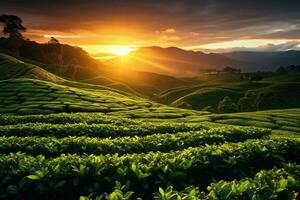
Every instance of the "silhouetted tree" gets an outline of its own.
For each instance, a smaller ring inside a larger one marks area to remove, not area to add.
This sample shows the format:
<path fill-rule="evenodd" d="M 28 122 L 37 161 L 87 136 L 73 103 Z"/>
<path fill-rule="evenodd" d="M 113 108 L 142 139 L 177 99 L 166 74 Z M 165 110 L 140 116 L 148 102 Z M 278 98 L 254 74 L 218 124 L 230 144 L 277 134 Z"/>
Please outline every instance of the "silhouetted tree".
<path fill-rule="evenodd" d="M 9 35 L 9 41 L 12 46 L 14 52 L 18 55 L 19 55 L 19 49 L 22 44 L 23 39 L 24 39 L 21 33 L 21 32 L 26 30 L 26 28 L 22 25 L 22 21 L 18 16 L 10 15 L 6 15 L 4 14 L 0 16 L 0 24 L 1 22 L 4 26 L 3 33 Z"/>
<path fill-rule="evenodd" d="M 237 106 L 238 111 L 244 112 L 247 111 L 256 111 L 257 109 L 257 94 L 253 91 L 250 91 L 246 92 L 245 96 L 239 99 Z"/>
<path fill-rule="evenodd" d="M 48 44 L 54 44 L 55 45 L 60 44 L 59 40 L 54 37 L 51 37 L 49 41 L 48 40 Z"/>
<path fill-rule="evenodd" d="M 5 25 L 4 26 L 3 33 L 5 34 L 9 34 L 9 37 L 12 38 L 23 38 L 21 32 L 26 30 L 26 28 L 22 25 L 22 21 L 18 16 L 10 15 L 6 15 L 4 14 L 0 16 L 0 22 Z"/>
<path fill-rule="evenodd" d="M 219 102 L 218 107 L 218 111 L 221 113 L 229 113 L 236 112 L 237 108 L 236 104 L 232 101 L 230 97 L 226 96 L 227 97 L 223 97 L 225 98 Z"/>
<path fill-rule="evenodd" d="M 54 37 L 51 37 L 47 44 L 44 48 L 46 49 L 47 53 L 46 57 L 45 55 L 45 61 L 46 59 L 48 63 L 58 64 L 59 65 L 63 64 L 63 51 L 62 44 L 61 46 L 59 40 Z"/>

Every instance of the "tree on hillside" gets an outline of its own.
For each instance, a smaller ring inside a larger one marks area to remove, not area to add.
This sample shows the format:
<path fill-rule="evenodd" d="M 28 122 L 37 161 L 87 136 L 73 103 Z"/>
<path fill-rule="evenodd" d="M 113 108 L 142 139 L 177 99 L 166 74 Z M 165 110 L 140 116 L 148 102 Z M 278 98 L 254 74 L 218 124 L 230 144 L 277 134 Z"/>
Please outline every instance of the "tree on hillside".
<path fill-rule="evenodd" d="M 221 71 L 228 73 L 241 73 L 241 71 L 242 70 L 231 67 L 228 66 L 222 69 L 224 70 Z"/>
<path fill-rule="evenodd" d="M 59 40 L 54 37 L 51 37 L 49 41 L 48 40 L 48 44 L 55 45 L 60 44 Z"/>
<path fill-rule="evenodd" d="M 60 44 L 59 40 L 54 37 L 51 37 L 48 42 L 46 46 L 43 48 L 47 49 L 47 56 L 45 56 L 45 58 L 49 64 L 50 63 L 61 65 L 63 64 L 63 48 Z"/>
<path fill-rule="evenodd" d="M 21 32 L 26 31 L 26 28 L 22 25 L 22 21 L 18 16 L 10 15 L 6 15 L 4 14 L 0 16 L 0 23 L 4 25 L 3 33 L 9 35 L 9 41 L 11 45 L 11 49 L 18 55 L 19 55 L 19 49 L 22 44 L 24 38 L 23 37 L 21 33 Z"/>
<path fill-rule="evenodd" d="M 230 97 L 226 96 L 227 97 L 223 97 L 225 98 L 219 102 L 218 107 L 218 111 L 221 113 L 229 113 L 236 112 L 237 108 L 236 104 L 232 101 Z"/>
<path fill-rule="evenodd" d="M 256 111 L 257 109 L 257 94 L 253 91 L 250 91 L 246 92 L 245 96 L 239 99 L 237 106 L 238 111 L 244 112 L 251 111 Z"/>
<path fill-rule="evenodd" d="M 23 38 L 22 34 L 21 33 L 22 31 L 26 31 L 26 28 L 22 25 L 22 21 L 18 16 L 10 15 L 6 15 L 4 14 L 0 16 L 0 22 L 5 25 L 4 26 L 3 33 L 5 34 L 9 34 L 9 37 L 12 38 Z"/>

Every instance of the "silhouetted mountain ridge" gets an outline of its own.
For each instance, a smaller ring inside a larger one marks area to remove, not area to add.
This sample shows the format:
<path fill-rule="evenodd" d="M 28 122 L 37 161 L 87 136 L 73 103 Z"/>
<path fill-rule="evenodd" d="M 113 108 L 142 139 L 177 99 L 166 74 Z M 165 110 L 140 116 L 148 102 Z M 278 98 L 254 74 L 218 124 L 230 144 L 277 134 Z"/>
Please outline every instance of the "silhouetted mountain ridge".
<path fill-rule="evenodd" d="M 219 54 L 211 53 L 207 54 L 199 51 L 191 51 L 182 49 L 175 47 L 170 47 L 164 48 L 156 46 L 149 47 L 143 47 L 129 54 L 128 59 L 122 59 L 122 64 L 127 66 L 135 70 L 140 71 L 144 71 L 157 73 L 180 77 L 187 76 L 196 76 L 200 73 L 207 70 L 218 69 L 222 69 L 228 66 L 245 70 L 251 69 L 252 65 L 246 62 L 240 61 L 235 60 L 224 56 Z M 117 59 L 110 63 L 113 65 L 117 65 L 120 59 Z"/>
<path fill-rule="evenodd" d="M 82 49 L 78 47 L 65 44 L 51 44 L 45 43 L 43 44 L 35 42 L 36 41 L 23 40 L 19 50 L 19 54 L 17 57 L 20 59 L 30 59 L 26 62 L 35 62 L 42 63 L 45 68 L 55 74 L 69 78 L 74 79 L 82 79 L 89 78 L 92 76 L 105 66 L 99 61 L 90 56 L 87 52 Z M 10 55 L 16 56 L 11 50 L 11 41 L 6 38 L 0 38 L 0 51 Z"/>

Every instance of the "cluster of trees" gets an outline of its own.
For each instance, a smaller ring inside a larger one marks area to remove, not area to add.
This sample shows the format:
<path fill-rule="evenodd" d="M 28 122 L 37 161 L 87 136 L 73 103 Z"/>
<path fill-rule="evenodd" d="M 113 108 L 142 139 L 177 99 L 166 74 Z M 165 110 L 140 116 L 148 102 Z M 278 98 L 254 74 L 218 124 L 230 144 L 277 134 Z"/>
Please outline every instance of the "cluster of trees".
<path fill-rule="evenodd" d="M 245 112 L 257 111 L 258 110 L 264 109 L 271 106 L 272 108 L 272 105 L 270 105 L 270 102 L 276 103 L 276 97 L 272 92 L 270 93 L 258 93 L 254 91 L 247 91 L 244 96 L 240 98 L 237 102 L 237 103 L 233 102 L 231 98 L 227 96 L 219 102 L 218 107 L 218 112 L 221 113 Z"/>
<path fill-rule="evenodd" d="M 225 97 L 218 103 L 217 110 L 212 106 L 207 106 L 203 108 L 202 107 L 202 111 L 207 111 L 215 113 L 217 112 L 220 113 L 225 113 L 244 112 L 248 112 L 260 110 L 260 109 L 265 107 L 265 102 L 266 98 L 268 98 L 273 95 L 271 94 L 259 93 L 259 94 L 254 91 L 247 91 L 244 96 L 239 99 L 236 103 L 228 96 Z M 189 109 L 193 109 L 193 106 L 186 102 L 183 102 L 178 105 L 178 107 Z"/>
<path fill-rule="evenodd" d="M 230 97 L 227 96 L 225 97 L 219 102 L 218 107 L 218 111 L 221 113 L 232 113 L 237 111 L 237 105 L 232 101 Z"/>
<path fill-rule="evenodd" d="M 285 66 L 287 67 L 283 66 L 279 67 L 276 71 L 276 73 L 281 74 L 285 74 L 291 72 L 300 72 L 300 65 L 288 65 L 290 66 Z"/>
<path fill-rule="evenodd" d="M 239 74 L 241 73 L 241 69 L 238 69 L 228 66 L 220 70 L 216 69 L 208 69 L 202 70 L 207 74 L 215 74 L 224 73 L 228 73 L 233 74 L 231 73 Z"/>
<path fill-rule="evenodd" d="M 21 24 L 23 23 L 22 19 L 17 16 L 11 15 L 0 15 L 0 22 L 3 26 L 3 32 L 6 37 L 0 38 L 0 52 L 4 52 L 13 56 L 26 58 L 32 60 L 37 61 L 52 67 L 46 68 L 50 71 L 56 74 L 70 78 L 75 79 L 85 79 L 95 74 L 95 71 L 97 71 L 100 64 L 98 61 L 90 57 L 85 51 L 80 48 L 62 44 L 55 37 L 51 37 L 48 43 L 42 44 L 27 39 L 21 34 L 27 29 Z"/>
<path fill-rule="evenodd" d="M 255 72 L 257 73 L 246 73 L 241 75 L 241 80 L 254 81 L 261 81 L 263 78 L 262 74 L 259 72 Z"/>
<path fill-rule="evenodd" d="M 212 106 L 207 106 L 201 109 L 203 111 L 208 111 L 214 113 L 225 113 L 244 112 L 248 112 L 260 110 L 267 109 L 275 107 L 278 102 L 278 100 L 275 94 L 271 92 L 264 92 L 258 93 L 255 91 L 247 91 L 244 96 L 240 98 L 235 102 L 228 96 L 224 97 L 223 99 L 219 101 L 217 108 L 215 108 Z M 193 106 L 186 102 L 181 102 L 177 107 L 189 109 L 194 109 Z"/>

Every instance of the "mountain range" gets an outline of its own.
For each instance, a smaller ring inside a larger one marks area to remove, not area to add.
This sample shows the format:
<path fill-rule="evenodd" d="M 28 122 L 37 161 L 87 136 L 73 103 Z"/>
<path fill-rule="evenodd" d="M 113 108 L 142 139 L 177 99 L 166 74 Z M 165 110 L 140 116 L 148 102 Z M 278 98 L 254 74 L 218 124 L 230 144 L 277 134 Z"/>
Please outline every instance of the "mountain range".
<path fill-rule="evenodd" d="M 252 72 L 261 71 L 265 72 L 270 71 L 275 71 L 281 66 L 296 65 L 300 65 L 300 51 L 291 50 L 289 51 L 267 52 L 250 52 L 245 51 L 224 53 L 204 53 L 200 51 L 194 51 L 186 50 L 175 47 L 170 47 L 164 48 L 156 46 L 150 47 L 143 47 L 135 51 L 131 52 L 128 56 L 115 59 L 107 63 L 108 65 L 113 66 L 125 67 L 131 70 L 149 72 L 167 75 L 177 77 L 189 77 L 196 76 L 204 72 L 214 70 L 221 70 L 226 67 L 230 67 L 239 69 L 243 72 Z"/>
<path fill-rule="evenodd" d="M 245 51 L 235 52 L 223 53 L 222 55 L 231 59 L 238 60 L 249 63 L 253 63 L 253 68 L 249 69 L 251 71 L 275 71 L 278 67 L 282 66 L 295 65 L 299 65 L 300 63 L 300 51 L 290 50 L 288 51 L 266 52 L 261 52 Z"/>
<path fill-rule="evenodd" d="M 105 72 L 119 71 L 121 69 L 128 72 L 127 74 L 132 74 L 132 71 L 143 72 L 149 72 L 166 76 L 181 77 L 190 77 L 197 76 L 204 72 L 214 70 L 220 70 L 226 67 L 231 67 L 239 69 L 243 72 L 268 71 L 275 71 L 279 66 L 300 65 L 300 51 L 296 51 L 260 52 L 241 51 L 225 53 L 204 53 L 200 51 L 196 51 L 186 50 L 175 47 L 170 47 L 164 48 L 156 46 L 146 47 L 142 47 L 130 53 L 126 56 L 113 59 L 104 63 L 95 59 L 82 49 L 77 47 L 62 44 L 56 45 L 46 44 L 42 44 L 32 41 L 23 41 L 20 51 L 20 55 L 21 59 L 27 59 L 44 64 L 48 65 L 47 70 L 57 73 L 60 75 L 77 79 L 87 79 L 99 77 Z M 9 53 L 9 40 L 0 37 L 0 52 Z"/>
<path fill-rule="evenodd" d="M 121 65 L 126 66 L 130 69 L 139 71 L 152 72 L 167 75 L 178 77 L 185 77 L 196 76 L 208 70 L 212 70 L 216 69 L 219 70 L 229 66 L 235 68 L 246 69 L 250 69 L 254 67 L 252 63 L 248 62 L 241 61 L 230 58 L 220 54 L 210 53 L 205 53 L 198 51 L 191 51 L 182 49 L 175 47 L 161 48 L 163 47 L 154 46 L 152 47 L 143 47 L 137 50 L 132 52 L 125 58 L 119 58 L 111 61 L 108 65 L 119 66 Z"/>
<path fill-rule="evenodd" d="M 0 54 L 0 71 L 3 79 L 20 78 L 37 78 L 44 81 L 48 81 L 68 87 L 78 87 L 90 90 L 94 89 L 116 91 L 122 94 L 130 94 L 147 97 L 158 102 L 178 107 L 186 107 L 199 110 L 209 107 L 210 110 L 216 110 L 219 102 L 227 96 L 237 103 L 249 91 L 256 92 L 258 101 L 257 109 L 290 108 L 299 107 L 299 67 L 290 68 L 273 73 L 243 73 L 246 71 L 269 71 L 278 68 L 274 63 L 281 65 L 299 64 L 299 52 L 295 51 L 279 52 L 236 52 L 224 54 L 208 54 L 201 52 L 183 50 L 175 47 L 164 48 L 158 47 L 144 47 L 132 52 L 126 56 L 104 63 L 93 58 L 82 49 L 68 45 L 54 44 L 40 44 L 30 41 L 25 41 L 20 49 L 20 55 L 11 57 L 6 54 L 13 54 L 5 48 L 5 40 L 0 40 L 0 52 L 6 50 L 5 54 Z M 229 66 L 241 69 L 242 73 L 237 71 L 221 71 L 225 67 Z M 221 73 L 202 73 L 214 69 Z M 269 101 L 274 102 L 270 107 Z"/>

